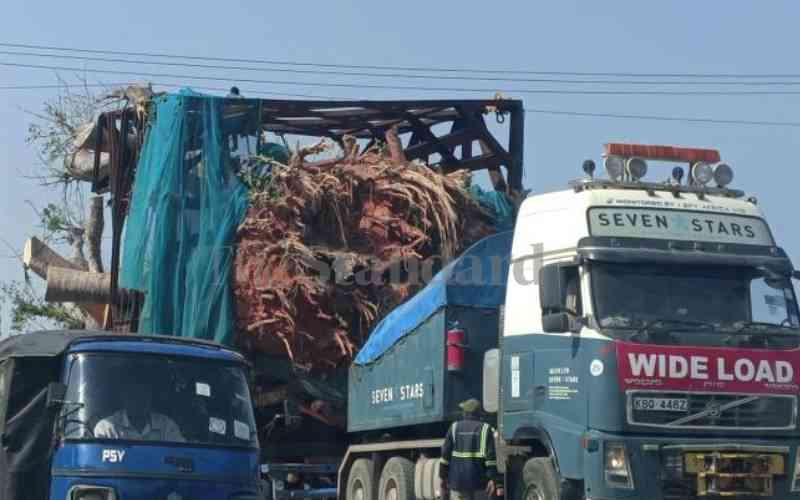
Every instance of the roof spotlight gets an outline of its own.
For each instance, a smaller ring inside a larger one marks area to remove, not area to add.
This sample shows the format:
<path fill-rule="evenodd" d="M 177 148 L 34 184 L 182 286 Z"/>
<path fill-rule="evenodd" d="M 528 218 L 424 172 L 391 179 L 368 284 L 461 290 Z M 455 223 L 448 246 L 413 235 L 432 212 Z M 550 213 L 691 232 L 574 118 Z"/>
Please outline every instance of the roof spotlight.
<path fill-rule="evenodd" d="M 734 174 L 732 168 L 728 164 L 722 163 L 718 163 L 714 169 L 713 174 L 714 179 L 718 187 L 724 187 L 731 183 L 733 179 Z"/>
<path fill-rule="evenodd" d="M 713 177 L 713 171 L 712 167 L 707 163 L 699 162 L 692 165 L 692 177 L 696 184 L 705 185 L 711 181 Z"/>
<path fill-rule="evenodd" d="M 680 184 L 682 179 L 684 175 L 684 171 L 682 167 L 678 166 L 675 166 L 672 171 L 672 175 L 673 179 L 678 183 L 676 184 Z"/>
<path fill-rule="evenodd" d="M 582 165 L 583 170 L 590 178 L 593 177 L 595 169 L 595 163 L 592 159 L 588 159 L 583 162 L 583 167 Z"/>
<path fill-rule="evenodd" d="M 616 181 L 620 180 L 624 172 L 624 163 L 622 158 L 615 156 L 607 156 L 604 161 L 604 165 L 605 169 L 609 176 L 612 180 Z"/>
<path fill-rule="evenodd" d="M 626 170 L 628 174 L 632 180 L 637 181 L 646 175 L 647 171 L 647 163 L 643 159 L 639 158 L 629 158 L 626 163 Z"/>

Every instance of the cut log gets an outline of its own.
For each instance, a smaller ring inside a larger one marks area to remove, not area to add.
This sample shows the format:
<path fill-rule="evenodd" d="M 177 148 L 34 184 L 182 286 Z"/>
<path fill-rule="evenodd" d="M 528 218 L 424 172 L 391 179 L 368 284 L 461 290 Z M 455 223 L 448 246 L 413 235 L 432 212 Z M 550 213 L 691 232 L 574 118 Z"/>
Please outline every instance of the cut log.
<path fill-rule="evenodd" d="M 53 267 L 65 269 L 80 270 L 74 263 L 64 258 L 36 237 L 32 237 L 26 243 L 23 252 L 23 261 L 24 265 L 42 279 L 47 280 L 48 268 Z M 102 304 L 97 304 L 85 303 L 83 304 L 76 304 L 80 309 L 84 311 L 92 322 L 97 325 L 103 325 L 105 321 L 106 306 Z"/>
<path fill-rule="evenodd" d="M 94 179 L 94 174 L 95 152 L 82 149 L 64 157 L 64 168 L 67 174 L 73 179 L 79 181 L 92 182 Z M 110 154 L 102 152 L 100 156 L 100 164 L 98 173 L 98 177 L 102 179 L 108 176 L 110 161 Z"/>
<path fill-rule="evenodd" d="M 47 271 L 50 266 L 68 269 L 80 270 L 77 265 L 61 256 L 61 255 L 54 251 L 45 243 L 35 237 L 31 237 L 26 243 L 23 252 L 23 261 L 24 265 L 42 279 L 47 279 Z"/>
<path fill-rule="evenodd" d="M 47 272 L 47 284 L 45 294 L 45 300 L 49 302 L 67 302 L 101 304 L 110 303 L 111 275 L 107 273 L 94 273 L 65 268 L 50 266 Z"/>

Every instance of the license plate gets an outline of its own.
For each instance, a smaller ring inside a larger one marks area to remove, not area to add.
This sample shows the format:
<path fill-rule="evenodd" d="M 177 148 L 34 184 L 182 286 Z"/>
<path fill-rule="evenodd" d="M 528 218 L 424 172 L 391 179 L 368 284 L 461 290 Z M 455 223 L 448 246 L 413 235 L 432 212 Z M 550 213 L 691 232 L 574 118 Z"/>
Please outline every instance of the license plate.
<path fill-rule="evenodd" d="M 688 411 L 688 403 L 687 399 L 671 398 L 634 398 L 634 410 L 655 411 L 663 411 L 686 412 Z"/>

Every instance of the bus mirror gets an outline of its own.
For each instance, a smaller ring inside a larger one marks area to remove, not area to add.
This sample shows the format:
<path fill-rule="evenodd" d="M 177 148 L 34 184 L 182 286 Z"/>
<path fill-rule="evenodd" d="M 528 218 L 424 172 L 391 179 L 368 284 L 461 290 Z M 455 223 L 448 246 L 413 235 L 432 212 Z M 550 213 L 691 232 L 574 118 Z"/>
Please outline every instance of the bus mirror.
<path fill-rule="evenodd" d="M 570 331 L 570 318 L 568 313 L 564 312 L 557 313 L 544 314 L 542 318 L 542 325 L 544 333 L 564 333 Z"/>
<path fill-rule="evenodd" d="M 57 408 L 61 406 L 65 400 L 67 389 L 66 385 L 57 382 L 53 382 L 48 385 L 47 394 L 47 399 L 46 403 L 48 408 Z"/>
<path fill-rule="evenodd" d="M 487 351 L 484 356 L 483 371 L 483 392 L 482 397 L 484 409 L 487 413 L 497 413 L 499 406 L 499 389 L 500 367 L 500 360 L 499 349 L 495 348 Z"/>
<path fill-rule="evenodd" d="M 798 270 L 793 270 L 792 273 L 792 278 L 799 280 L 800 280 L 800 271 Z"/>

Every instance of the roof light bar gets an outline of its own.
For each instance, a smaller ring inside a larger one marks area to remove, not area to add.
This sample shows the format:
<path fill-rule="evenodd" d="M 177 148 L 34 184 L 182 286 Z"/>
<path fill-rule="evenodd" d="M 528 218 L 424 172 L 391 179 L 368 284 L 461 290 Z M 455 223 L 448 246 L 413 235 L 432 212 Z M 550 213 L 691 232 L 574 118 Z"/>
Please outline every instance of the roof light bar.
<path fill-rule="evenodd" d="M 605 155 L 609 156 L 630 157 L 661 161 L 673 161 L 689 163 L 703 162 L 704 163 L 717 163 L 721 161 L 720 151 L 712 149 L 688 148 L 669 146 L 614 143 L 609 143 L 605 145 Z"/>

